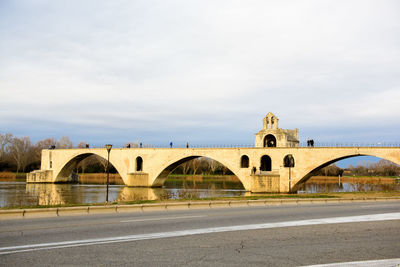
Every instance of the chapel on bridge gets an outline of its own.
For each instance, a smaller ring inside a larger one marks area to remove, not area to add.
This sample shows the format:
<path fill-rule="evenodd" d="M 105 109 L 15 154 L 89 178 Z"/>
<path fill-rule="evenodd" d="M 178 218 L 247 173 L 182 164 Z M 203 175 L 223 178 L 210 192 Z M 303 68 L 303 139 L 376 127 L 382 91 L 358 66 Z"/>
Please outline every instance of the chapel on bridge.
<path fill-rule="evenodd" d="M 297 128 L 293 130 L 287 129 L 279 129 L 279 120 L 273 113 L 269 112 L 263 120 L 263 128 L 259 132 L 255 134 L 255 147 L 298 147 L 299 143 L 299 137 Z"/>

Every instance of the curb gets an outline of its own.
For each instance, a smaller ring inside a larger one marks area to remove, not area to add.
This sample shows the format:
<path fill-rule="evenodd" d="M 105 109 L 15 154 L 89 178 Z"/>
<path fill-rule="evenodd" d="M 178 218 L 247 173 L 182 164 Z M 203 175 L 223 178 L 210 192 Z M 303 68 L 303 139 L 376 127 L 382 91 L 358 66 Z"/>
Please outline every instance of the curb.
<path fill-rule="evenodd" d="M 63 216 L 75 216 L 101 214 L 116 213 L 142 212 L 157 211 L 179 210 L 186 209 L 208 209 L 233 207 L 260 206 L 300 205 L 315 204 L 331 204 L 342 203 L 365 202 L 388 201 L 400 201 L 400 197 L 383 197 L 381 198 L 350 198 L 346 199 L 332 198 L 327 199 L 323 198 L 295 199 L 270 199 L 248 200 L 214 201 L 177 202 L 165 203 L 144 204 L 101 206 L 62 207 L 56 208 L 15 209 L 5 210 L 0 210 L 0 220 L 31 218 L 60 217 Z"/>

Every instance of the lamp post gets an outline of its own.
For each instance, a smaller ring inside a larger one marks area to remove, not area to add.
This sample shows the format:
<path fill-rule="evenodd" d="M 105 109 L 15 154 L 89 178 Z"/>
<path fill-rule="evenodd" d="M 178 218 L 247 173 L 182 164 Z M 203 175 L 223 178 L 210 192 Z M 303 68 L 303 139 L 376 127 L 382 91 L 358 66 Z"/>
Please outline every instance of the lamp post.
<path fill-rule="evenodd" d="M 106 199 L 106 203 L 108 203 L 108 199 L 109 185 L 109 160 L 111 148 L 112 148 L 112 144 L 106 144 L 105 146 L 107 150 L 108 154 L 106 169 L 107 171 L 107 184 Z"/>
<path fill-rule="evenodd" d="M 291 193 L 291 165 L 289 165 L 289 193 Z"/>
<path fill-rule="evenodd" d="M 285 155 L 284 162 L 284 167 L 288 167 L 289 169 L 289 192 L 290 194 L 292 190 L 291 189 L 291 168 L 293 168 L 295 163 L 294 164 L 294 159 L 292 155 L 290 154 L 286 156 Z"/>

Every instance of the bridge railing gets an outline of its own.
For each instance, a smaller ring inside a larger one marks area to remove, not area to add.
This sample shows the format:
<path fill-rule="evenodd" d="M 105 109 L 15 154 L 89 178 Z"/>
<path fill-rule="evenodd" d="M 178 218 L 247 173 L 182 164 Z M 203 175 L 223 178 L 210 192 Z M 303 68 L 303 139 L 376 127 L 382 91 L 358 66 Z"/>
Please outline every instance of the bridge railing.
<path fill-rule="evenodd" d="M 188 144 L 190 145 L 182 144 L 174 144 L 173 143 L 172 148 L 238 148 L 236 147 L 245 148 L 249 148 L 254 147 L 254 144 Z M 169 145 L 165 145 L 155 144 L 157 145 L 149 144 L 143 144 L 142 147 L 145 148 L 171 148 L 171 146 Z M 141 146 L 139 146 L 135 146 L 131 148 L 137 148 Z"/>
<path fill-rule="evenodd" d="M 337 142 L 314 142 L 313 146 L 311 146 L 306 142 L 300 142 L 298 147 L 328 147 L 326 148 L 333 147 L 400 147 L 400 142 L 379 142 L 375 143 L 357 142 L 345 142 L 341 143 Z M 253 148 L 255 144 L 246 144 L 189 144 L 188 148 Z M 138 145 L 134 144 L 129 148 L 171 148 L 171 145 L 159 144 L 146 144 Z M 187 148 L 187 144 L 173 144 L 172 148 Z M 96 144 L 97 145 L 90 145 L 89 148 L 104 148 L 104 145 L 100 145 Z M 112 148 L 128 148 L 125 146 L 115 146 Z"/>
<path fill-rule="evenodd" d="M 332 142 L 314 142 L 313 146 L 311 146 L 305 141 L 306 142 L 301 142 L 299 143 L 299 147 L 400 147 L 400 142 L 378 142 L 374 143 L 370 142 L 342 142 L 344 143 L 336 142 L 338 143 Z"/>

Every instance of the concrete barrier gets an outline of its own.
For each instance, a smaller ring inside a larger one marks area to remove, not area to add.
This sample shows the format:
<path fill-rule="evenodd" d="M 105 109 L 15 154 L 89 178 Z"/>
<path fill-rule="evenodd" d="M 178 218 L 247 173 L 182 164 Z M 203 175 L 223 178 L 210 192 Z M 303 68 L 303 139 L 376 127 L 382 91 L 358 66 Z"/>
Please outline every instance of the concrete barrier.
<path fill-rule="evenodd" d="M 270 206 L 280 206 L 282 202 L 282 200 L 280 199 L 267 199 L 269 200 L 264 200 L 265 205 Z"/>
<path fill-rule="evenodd" d="M 5 220 L 10 219 L 23 218 L 25 211 L 26 210 L 20 209 L 21 210 L 14 209 L 12 210 L 4 210 L 0 211 L 0 219 L 4 219 Z"/>
<path fill-rule="evenodd" d="M 116 212 L 121 213 L 139 212 L 142 212 L 142 205 L 134 204 L 136 205 L 117 205 L 116 208 Z"/>
<path fill-rule="evenodd" d="M 229 201 L 210 201 L 209 203 L 209 207 L 212 208 L 224 208 L 229 207 Z"/>
<path fill-rule="evenodd" d="M 88 207 L 88 213 L 91 214 L 101 214 L 108 213 L 117 212 L 117 206 L 92 206 Z"/>
<path fill-rule="evenodd" d="M 167 210 L 167 203 L 156 203 L 152 204 L 142 204 L 142 211 L 163 211 Z"/>
<path fill-rule="evenodd" d="M 298 201 L 297 199 L 282 199 L 281 202 L 282 205 L 297 205 Z"/>
<path fill-rule="evenodd" d="M 163 211 L 183 209 L 197 209 L 220 208 L 233 207 L 256 206 L 269 206 L 290 205 L 313 204 L 331 204 L 340 203 L 363 202 L 390 201 L 400 201 L 400 197 L 392 197 L 388 198 L 381 197 L 377 198 L 362 198 L 340 199 L 336 198 L 318 199 L 270 199 L 248 200 L 218 201 L 204 201 L 182 202 L 172 202 L 143 204 L 121 205 L 88 206 L 72 207 L 48 208 L 20 209 L 0 210 L 0 220 L 18 219 L 25 218 L 37 218 L 63 216 L 74 216 L 113 213 L 143 212 L 154 211 Z"/>
<path fill-rule="evenodd" d="M 182 202 L 178 203 L 171 203 L 167 205 L 166 204 L 166 209 L 169 210 L 175 210 L 188 209 L 189 207 L 189 202 Z"/>
<path fill-rule="evenodd" d="M 323 199 L 317 198 L 315 199 L 313 199 L 310 201 L 314 204 L 322 204 L 327 203 L 327 199 Z"/>
<path fill-rule="evenodd" d="M 266 201 L 263 199 L 259 200 L 248 200 L 247 204 L 249 205 L 247 206 L 266 206 Z"/>
<path fill-rule="evenodd" d="M 201 209 L 210 208 L 210 202 L 208 201 L 197 201 L 193 202 L 190 202 L 188 206 L 191 209 Z"/>
<path fill-rule="evenodd" d="M 248 200 L 244 201 L 238 200 L 233 200 L 235 201 L 230 201 L 229 204 L 230 207 L 239 207 L 248 206 Z"/>
<path fill-rule="evenodd" d="M 32 218 L 51 217 L 57 217 L 57 208 L 39 208 L 35 209 L 25 209 L 23 215 L 24 218 Z"/>

